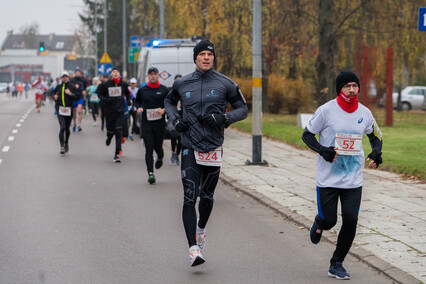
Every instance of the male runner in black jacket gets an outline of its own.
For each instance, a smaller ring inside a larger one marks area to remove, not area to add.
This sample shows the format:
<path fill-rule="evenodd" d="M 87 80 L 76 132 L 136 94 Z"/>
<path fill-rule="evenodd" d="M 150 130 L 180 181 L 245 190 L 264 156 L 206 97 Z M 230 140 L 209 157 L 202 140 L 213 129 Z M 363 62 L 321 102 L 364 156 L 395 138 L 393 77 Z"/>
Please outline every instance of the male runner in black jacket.
<path fill-rule="evenodd" d="M 159 79 L 158 69 L 154 67 L 148 68 L 148 84 L 138 90 L 135 102 L 137 108 L 137 112 L 142 115 L 142 121 L 141 134 L 146 148 L 145 157 L 148 173 L 148 182 L 151 184 L 155 183 L 155 179 L 153 165 L 153 151 L 155 150 L 157 156 L 157 160 L 155 164 L 155 168 L 158 169 L 162 167 L 164 154 L 163 147 L 163 142 L 165 134 L 166 125 L 165 118 L 164 100 L 169 91 L 169 89 L 165 86 L 160 84 Z"/>
<path fill-rule="evenodd" d="M 76 89 L 74 85 L 69 82 L 70 80 L 68 72 L 62 72 L 61 79 L 62 83 L 57 86 L 54 93 L 55 107 L 56 108 L 58 121 L 60 125 L 59 139 L 60 143 L 60 154 L 64 154 L 69 151 L 69 147 L 68 143 L 70 134 L 70 127 L 72 119 L 72 112 L 73 102 L 79 99 L 77 94 L 78 90 Z"/>
<path fill-rule="evenodd" d="M 224 128 L 235 122 L 246 118 L 248 110 L 243 96 L 238 87 L 232 80 L 212 68 L 215 60 L 215 52 L 213 44 L 207 40 L 202 40 L 194 48 L 193 58 L 196 66 L 196 71 L 174 82 L 173 86 L 165 101 L 167 114 L 174 124 L 176 130 L 182 133 L 182 148 L 181 173 L 184 190 L 183 221 L 189 246 L 190 264 L 194 266 L 204 263 L 205 261 L 200 251 L 204 246 L 206 225 L 213 207 L 213 194 L 219 178 L 222 156 L 222 146 L 224 138 Z M 200 186 L 199 218 L 198 223 L 195 209 L 196 197 L 196 190 Z M 234 109 L 230 113 L 226 112 L 228 101 Z M 180 115 L 176 106 L 181 100 L 182 115 Z"/>
<path fill-rule="evenodd" d="M 116 147 L 113 161 L 116 163 L 120 163 L 121 147 L 121 134 L 124 122 L 125 104 L 125 99 L 130 102 L 130 95 L 127 83 L 123 82 L 120 73 L 119 69 L 115 67 L 111 72 L 111 78 L 106 82 L 98 86 L 98 95 L 105 107 L 104 107 L 106 118 L 107 137 L 106 141 L 106 145 L 109 146 L 114 135 L 116 140 Z"/>

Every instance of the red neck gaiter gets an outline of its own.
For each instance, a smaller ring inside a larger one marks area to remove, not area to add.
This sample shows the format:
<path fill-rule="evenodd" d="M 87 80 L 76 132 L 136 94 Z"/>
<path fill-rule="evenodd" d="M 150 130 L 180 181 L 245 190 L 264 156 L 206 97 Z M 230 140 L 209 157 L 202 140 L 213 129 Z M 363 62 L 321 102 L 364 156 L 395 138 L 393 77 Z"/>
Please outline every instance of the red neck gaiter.
<path fill-rule="evenodd" d="M 336 99 L 337 102 L 340 107 L 345 111 L 349 113 L 352 113 L 357 110 L 359 102 L 358 101 L 358 92 L 355 97 L 350 97 L 346 95 L 341 91 L 340 91 L 339 95 Z"/>
<path fill-rule="evenodd" d="M 147 85 L 149 85 L 147 86 L 153 89 L 161 87 L 160 86 L 160 82 L 158 81 L 154 84 L 150 82 L 149 81 Z"/>
<path fill-rule="evenodd" d="M 121 77 L 120 77 L 116 79 L 115 78 L 111 78 L 111 80 L 115 82 L 116 86 L 117 85 L 120 83 Z"/>

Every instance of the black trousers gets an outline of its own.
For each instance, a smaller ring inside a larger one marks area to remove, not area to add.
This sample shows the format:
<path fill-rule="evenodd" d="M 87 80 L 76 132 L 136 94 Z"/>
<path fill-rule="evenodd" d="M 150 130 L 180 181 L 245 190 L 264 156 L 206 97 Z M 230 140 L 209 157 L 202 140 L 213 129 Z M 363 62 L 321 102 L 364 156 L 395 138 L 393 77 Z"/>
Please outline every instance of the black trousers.
<path fill-rule="evenodd" d="M 171 148 L 172 152 L 175 152 L 179 157 L 181 150 L 182 146 L 181 142 L 181 138 L 180 133 L 179 134 L 176 130 L 172 130 L 174 131 L 171 131 Z"/>
<path fill-rule="evenodd" d="M 115 155 L 118 155 L 120 150 L 121 150 L 121 142 L 122 132 L 124 121 L 124 113 L 120 112 L 118 113 L 107 113 L 106 116 L 106 120 L 107 138 L 110 139 L 115 135 L 116 148 L 115 149 Z"/>
<path fill-rule="evenodd" d="M 165 134 L 165 124 L 161 123 L 153 123 L 145 122 L 143 126 L 141 134 L 145 145 L 145 159 L 148 173 L 154 172 L 153 163 L 153 152 L 155 151 L 159 159 L 163 159 L 164 155 L 163 146 L 163 142 Z"/>
<path fill-rule="evenodd" d="M 99 113 L 99 103 L 91 102 L 92 116 L 94 121 L 96 121 L 96 119 Z"/>
<path fill-rule="evenodd" d="M 198 226 L 201 228 L 205 228 L 213 208 L 214 198 L 213 198 L 215 189 L 219 179 L 220 171 L 220 167 L 197 165 L 194 154 L 194 150 L 183 147 L 182 150 L 181 173 L 184 193 L 184 198 L 182 215 L 186 236 L 188 241 L 189 247 L 196 245 L 196 233 L 197 219 L 195 206 L 196 202 L 198 188 L 200 191 L 200 201 L 198 206 L 199 216 Z"/>
<path fill-rule="evenodd" d="M 59 139 L 61 147 L 64 147 L 68 142 L 70 134 L 70 127 L 72 120 L 72 116 L 66 116 L 60 115 L 58 111 L 57 112 L 57 116 L 60 127 L 59 135 Z"/>
<path fill-rule="evenodd" d="M 350 189 L 332 188 L 323 188 L 317 187 L 317 198 L 318 214 L 315 218 L 315 221 L 318 227 L 323 230 L 329 230 L 334 227 L 337 221 L 337 213 L 338 199 L 340 199 L 342 216 L 342 226 L 339 233 L 336 248 L 330 261 L 331 265 L 337 262 L 343 262 L 346 256 L 349 251 L 355 236 L 362 193 L 362 187 Z"/>

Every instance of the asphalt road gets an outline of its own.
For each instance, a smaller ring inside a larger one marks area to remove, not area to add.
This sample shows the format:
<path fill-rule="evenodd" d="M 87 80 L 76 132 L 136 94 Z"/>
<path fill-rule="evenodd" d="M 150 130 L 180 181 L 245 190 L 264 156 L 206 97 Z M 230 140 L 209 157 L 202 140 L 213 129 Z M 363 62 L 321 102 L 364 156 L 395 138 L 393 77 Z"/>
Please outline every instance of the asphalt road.
<path fill-rule="evenodd" d="M 207 263 L 194 268 L 189 267 L 188 248 L 181 219 L 182 195 L 179 167 L 171 165 L 169 161 L 170 153 L 167 140 L 165 164 L 156 174 L 158 184 L 148 185 L 144 161 L 144 149 L 138 138 L 123 145 L 122 164 L 112 163 L 114 148 L 105 146 L 105 135 L 98 126 L 92 126 L 91 116 L 84 116 L 82 133 L 71 133 L 70 152 L 65 156 L 60 156 L 58 138 L 59 126 L 51 106 L 46 105 L 40 114 L 35 113 L 30 102 L 7 100 L 0 100 L 0 234 L 0 283 L 333 283 L 339 280 L 327 277 L 329 262 L 334 246 L 324 241 L 315 246 L 310 243 L 308 233 L 250 198 L 220 183 L 216 191 L 214 209 L 207 227 L 207 242 L 203 253 Z M 348 257 L 344 264 L 352 276 L 351 283 L 392 283 L 389 279 L 352 257 Z"/>

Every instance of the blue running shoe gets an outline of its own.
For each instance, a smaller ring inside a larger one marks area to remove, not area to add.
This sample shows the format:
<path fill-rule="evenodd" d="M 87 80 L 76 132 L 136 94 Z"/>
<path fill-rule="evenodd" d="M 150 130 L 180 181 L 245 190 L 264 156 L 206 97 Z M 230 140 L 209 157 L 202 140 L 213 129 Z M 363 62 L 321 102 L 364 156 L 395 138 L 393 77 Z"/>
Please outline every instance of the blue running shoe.
<path fill-rule="evenodd" d="M 310 230 L 310 238 L 312 243 L 315 244 L 319 243 L 320 240 L 322 235 L 322 230 L 318 228 L 316 222 L 314 222 Z"/>
<path fill-rule="evenodd" d="M 340 280 L 349 280 L 351 277 L 346 271 L 343 267 L 341 262 L 337 262 L 333 265 L 334 264 L 330 265 L 330 268 L 328 272 L 328 276 L 330 277 L 334 277 Z"/>
<path fill-rule="evenodd" d="M 74 125 L 72 130 L 74 131 L 72 132 L 76 132 L 76 125 Z"/>

